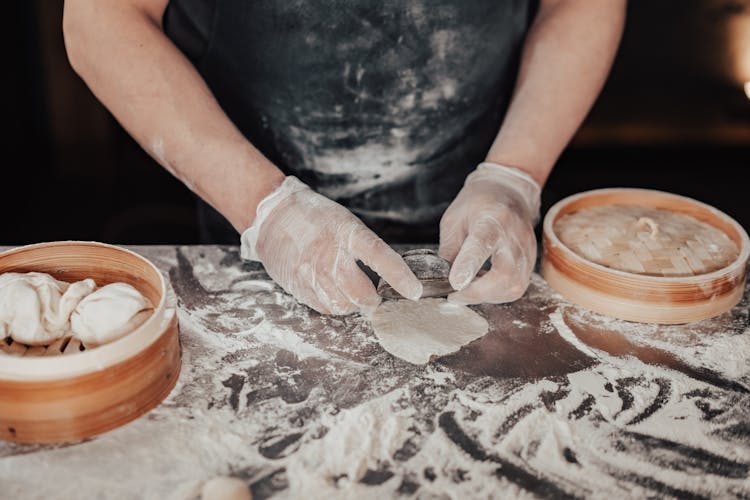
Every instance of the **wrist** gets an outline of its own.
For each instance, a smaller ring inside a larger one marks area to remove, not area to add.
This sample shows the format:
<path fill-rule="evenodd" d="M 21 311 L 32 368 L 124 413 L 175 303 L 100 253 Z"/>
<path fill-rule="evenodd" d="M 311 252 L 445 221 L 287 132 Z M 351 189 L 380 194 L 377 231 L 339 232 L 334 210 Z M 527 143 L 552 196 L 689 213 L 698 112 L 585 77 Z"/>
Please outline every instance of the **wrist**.
<path fill-rule="evenodd" d="M 485 161 L 479 164 L 475 170 L 467 178 L 467 184 L 471 182 L 493 182 L 499 184 L 505 189 L 512 190 L 515 196 L 525 207 L 528 214 L 533 224 L 538 223 L 541 200 L 541 186 L 534 177 L 527 172 L 518 168 L 504 165 L 497 163 Z"/>
<path fill-rule="evenodd" d="M 523 157 L 516 154 L 510 154 L 504 149 L 498 152 L 495 151 L 496 147 L 494 144 L 485 158 L 484 162 L 502 165 L 522 171 L 529 175 L 540 187 L 544 186 L 551 169 L 544 166 L 545 162 L 535 157 Z"/>
<path fill-rule="evenodd" d="M 253 221 L 245 230 L 241 232 L 240 240 L 241 246 L 241 257 L 246 260 L 260 261 L 256 247 L 264 222 L 274 209 L 283 201 L 290 196 L 298 192 L 309 189 L 309 187 L 294 176 L 286 176 L 278 186 L 265 197 L 259 201 L 253 215 Z"/>
<path fill-rule="evenodd" d="M 286 178 L 282 172 L 274 167 L 274 170 L 261 175 L 253 176 L 253 179 L 246 179 L 245 188 L 233 195 L 235 203 L 232 209 L 232 213 L 233 217 L 227 217 L 234 227 L 241 233 L 252 225 L 255 221 L 258 207 L 263 200 L 273 193 L 282 185 Z"/>
<path fill-rule="evenodd" d="M 497 172 L 498 178 L 511 176 L 516 178 L 530 186 L 533 191 L 541 192 L 541 185 L 533 175 L 527 171 L 523 169 L 501 163 L 489 161 L 486 160 L 478 165 L 476 171 L 484 170 L 490 173 Z"/>

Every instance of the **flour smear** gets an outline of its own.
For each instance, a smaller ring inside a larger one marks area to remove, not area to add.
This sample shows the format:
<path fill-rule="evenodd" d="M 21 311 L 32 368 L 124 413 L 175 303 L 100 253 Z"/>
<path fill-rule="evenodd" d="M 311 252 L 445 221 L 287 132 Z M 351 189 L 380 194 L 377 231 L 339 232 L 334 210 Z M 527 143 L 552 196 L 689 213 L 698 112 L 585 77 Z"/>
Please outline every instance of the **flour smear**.
<path fill-rule="evenodd" d="M 544 320 L 534 335 L 561 336 L 594 362 L 591 367 L 545 378 L 499 378 L 453 370 L 440 362 L 415 367 L 382 351 L 367 322 L 358 317 L 328 319 L 300 306 L 270 282 L 260 266 L 240 264 L 236 247 L 168 248 L 140 249 L 169 275 L 179 300 L 183 369 L 176 389 L 162 405 L 139 420 L 90 441 L 68 446 L 22 446 L 0 443 L 0 498 L 197 498 L 204 482 L 216 476 L 238 477 L 251 487 L 254 498 L 488 498 L 500 496 L 526 498 L 749 497 L 750 439 L 747 434 L 750 398 L 746 392 L 711 385 L 671 369 L 646 364 L 633 357 L 614 357 L 583 343 L 567 323 L 582 313 L 561 301 L 535 275 L 527 299 L 538 305 Z M 708 324 L 680 330 L 611 324 L 634 342 L 662 347 L 696 366 L 710 366 L 729 379 L 744 381 L 748 374 L 740 359 L 720 366 L 731 344 L 736 353 L 746 352 L 750 339 L 744 315 L 736 309 L 719 334 Z M 526 324 L 526 318 L 507 322 L 507 332 Z M 699 331 L 713 332 L 717 342 L 709 342 Z"/>

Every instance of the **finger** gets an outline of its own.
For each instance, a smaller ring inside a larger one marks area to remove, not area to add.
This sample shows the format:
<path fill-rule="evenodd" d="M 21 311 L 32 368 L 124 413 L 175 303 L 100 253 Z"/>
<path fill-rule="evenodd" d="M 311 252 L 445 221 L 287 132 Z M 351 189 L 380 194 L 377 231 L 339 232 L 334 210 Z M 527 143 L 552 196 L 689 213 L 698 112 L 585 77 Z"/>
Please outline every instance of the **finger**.
<path fill-rule="evenodd" d="M 345 297 L 363 314 L 367 316 L 371 315 L 380 303 L 381 299 L 376 290 L 372 282 L 362 270 L 357 265 L 355 260 L 352 256 L 350 259 L 341 259 L 341 262 L 336 266 L 335 279 L 338 286 Z"/>
<path fill-rule="evenodd" d="M 341 315 L 353 313 L 357 309 L 340 290 L 334 278 L 337 272 L 336 265 L 344 251 L 333 246 L 329 246 L 312 256 L 310 263 L 302 266 L 305 272 L 301 274 L 303 278 L 303 283 L 307 283 L 319 302 L 333 315 Z"/>
<path fill-rule="evenodd" d="M 284 290 L 295 298 L 299 302 L 313 309 L 319 313 L 329 315 L 332 311 L 319 299 L 315 289 L 315 276 L 312 267 L 308 264 L 302 264 L 298 271 L 298 277 L 292 280 L 287 280 L 280 276 L 271 276 Z"/>
<path fill-rule="evenodd" d="M 502 234 L 502 226 L 492 217 L 483 217 L 473 223 L 466 238 L 453 263 L 449 276 L 449 281 L 455 290 L 462 290 L 473 280 L 479 270 L 491 255 L 497 246 Z"/>
<path fill-rule="evenodd" d="M 284 290 L 289 293 L 299 302 L 307 306 L 321 314 L 328 315 L 332 314 L 331 310 L 319 299 L 317 293 L 307 285 L 297 286 L 295 290 Z"/>
<path fill-rule="evenodd" d="M 444 259 L 450 262 L 454 261 L 466 237 L 466 233 L 463 229 L 463 224 L 452 218 L 450 214 L 450 206 L 440 221 L 440 230 L 438 255 Z"/>
<path fill-rule="evenodd" d="M 493 256 L 492 267 L 486 274 L 473 282 L 463 290 L 450 295 L 447 299 L 451 302 L 460 304 L 501 303 L 512 302 L 522 297 L 528 286 L 535 259 L 536 248 L 535 243 L 529 247 L 525 244 L 519 244 L 517 239 L 513 238 L 502 251 Z"/>
<path fill-rule="evenodd" d="M 305 296 L 295 297 L 302 304 L 310 308 L 323 315 L 331 315 L 332 313 L 318 298 L 311 293 L 311 294 Z"/>
<path fill-rule="evenodd" d="M 494 267 L 483 276 L 473 282 L 463 290 L 454 293 L 448 296 L 448 301 L 457 304 L 480 304 L 485 303 L 500 304 L 515 301 L 523 295 L 528 285 L 528 276 L 524 277 L 516 276 L 511 269 L 504 266 L 493 266 Z"/>
<path fill-rule="evenodd" d="M 318 300 L 334 315 L 344 315 L 354 313 L 358 308 L 346 296 L 339 288 L 334 277 L 326 273 L 317 276 L 315 286 L 315 290 Z"/>
<path fill-rule="evenodd" d="M 397 292 L 408 299 L 417 300 L 422 296 L 422 285 L 400 255 L 396 252 L 374 233 L 363 225 L 351 230 L 348 247 L 352 255 L 363 262 L 380 276 Z"/>

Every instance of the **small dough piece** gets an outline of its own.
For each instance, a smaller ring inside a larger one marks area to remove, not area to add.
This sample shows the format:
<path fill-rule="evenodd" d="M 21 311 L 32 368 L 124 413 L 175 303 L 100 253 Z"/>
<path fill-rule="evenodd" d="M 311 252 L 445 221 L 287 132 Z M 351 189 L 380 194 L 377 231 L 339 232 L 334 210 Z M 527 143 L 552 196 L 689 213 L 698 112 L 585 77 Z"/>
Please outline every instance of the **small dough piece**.
<path fill-rule="evenodd" d="M 65 336 L 69 329 L 69 320 L 71 313 L 82 299 L 92 292 L 96 287 L 95 282 L 89 279 L 72 284 L 56 280 L 51 276 L 43 273 L 31 272 L 29 273 L 7 273 L 0 275 L 0 333 L 4 337 L 10 335 L 15 341 L 29 345 L 41 345 L 48 344 Z"/>
<path fill-rule="evenodd" d="M 222 476 L 218 476 L 207 481 L 203 486 L 201 494 L 201 500 L 252 500 L 252 495 L 246 483 L 238 478 Z"/>
<path fill-rule="evenodd" d="M 153 305 L 138 290 L 126 283 L 112 283 L 101 288 L 80 301 L 70 317 L 72 335 L 81 340 L 84 344 L 97 345 L 111 342 L 138 328 L 150 316 Z"/>
<path fill-rule="evenodd" d="M 414 364 L 427 364 L 431 359 L 456 352 L 464 345 L 485 335 L 490 327 L 485 319 L 468 307 L 450 303 L 444 299 L 428 298 L 416 302 L 407 300 L 384 301 L 375 311 L 371 320 L 374 332 L 383 348 L 395 356 Z"/>

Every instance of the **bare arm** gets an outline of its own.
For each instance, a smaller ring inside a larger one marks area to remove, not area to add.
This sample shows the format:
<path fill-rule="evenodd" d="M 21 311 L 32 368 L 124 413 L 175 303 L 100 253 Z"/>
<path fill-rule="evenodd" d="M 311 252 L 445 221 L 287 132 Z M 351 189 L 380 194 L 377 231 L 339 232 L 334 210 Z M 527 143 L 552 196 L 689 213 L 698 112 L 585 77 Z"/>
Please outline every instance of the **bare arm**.
<path fill-rule="evenodd" d="M 515 167 L 528 172 L 541 186 L 545 182 L 555 162 L 585 117 L 602 87 L 611 66 L 623 30 L 626 0 L 542 0 L 538 13 L 525 42 L 514 95 L 502 126 L 487 156 L 487 161 Z"/>
<path fill-rule="evenodd" d="M 355 262 L 361 260 L 405 296 L 414 299 L 421 295 L 422 286 L 400 257 L 346 209 L 314 192 L 294 178 L 287 178 L 244 138 L 227 117 L 196 70 L 163 33 L 161 21 L 168 0 L 66 0 L 64 24 L 65 38 L 71 63 L 98 97 L 112 112 L 128 131 L 153 157 L 227 217 L 241 233 L 243 255 L 262 262 L 267 272 L 286 290 L 302 302 L 324 314 L 347 314 L 357 311 L 370 312 L 381 301 L 373 285 Z M 257 206 L 270 192 L 273 200 L 256 218 Z"/>
<path fill-rule="evenodd" d="M 579 126 L 600 90 L 612 63 L 623 27 L 625 0 L 542 0 L 539 11 L 524 45 L 516 88 L 503 124 L 487 156 L 487 161 L 468 176 L 463 188 L 444 214 L 440 226 L 440 255 L 452 262 L 449 280 L 457 291 L 448 297 L 450 301 L 467 304 L 508 302 L 516 300 L 525 293 L 536 259 L 537 246 L 532 225 L 539 212 L 540 191 L 559 155 Z M 476 279 L 478 271 L 489 257 L 492 264 L 490 271 Z"/>
<path fill-rule="evenodd" d="M 65 0 L 64 35 L 70 62 L 96 95 L 109 109 L 125 128 L 152 157 L 223 214 L 239 232 L 246 229 L 254 220 L 257 203 L 283 182 L 284 175 L 245 139 L 225 114 L 201 77 L 189 61 L 163 33 L 161 21 L 168 0 Z"/>

